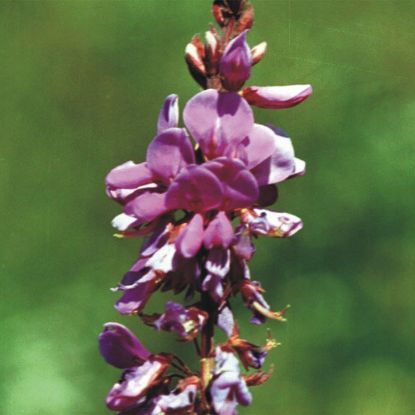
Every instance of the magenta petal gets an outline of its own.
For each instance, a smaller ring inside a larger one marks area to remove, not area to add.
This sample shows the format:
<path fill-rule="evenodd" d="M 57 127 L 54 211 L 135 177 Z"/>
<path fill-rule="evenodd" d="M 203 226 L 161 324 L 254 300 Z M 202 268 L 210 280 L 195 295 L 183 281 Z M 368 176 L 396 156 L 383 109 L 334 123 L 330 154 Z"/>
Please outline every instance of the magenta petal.
<path fill-rule="evenodd" d="M 246 169 L 242 162 L 222 157 L 211 161 L 204 164 L 204 166 L 215 174 L 222 184 L 224 191 L 223 199 L 221 209 L 226 211 L 251 206 L 257 199 L 259 194 L 258 187 L 255 177 Z"/>
<path fill-rule="evenodd" d="M 253 168 L 269 157 L 273 154 L 276 148 L 276 141 L 278 138 L 274 132 L 269 128 L 263 125 L 255 124 L 250 134 L 248 143 L 246 147 L 246 151 L 248 162 L 248 168 L 251 169 Z"/>
<path fill-rule="evenodd" d="M 183 115 L 185 124 L 192 136 L 200 145 L 205 155 L 209 158 L 213 158 L 224 154 L 228 145 L 232 144 L 235 145 L 242 141 L 251 132 L 254 122 L 253 113 L 248 103 L 237 94 L 232 92 L 226 93 L 221 93 L 213 89 L 209 89 L 196 95 L 186 104 Z"/>
<path fill-rule="evenodd" d="M 170 94 L 166 99 L 162 107 L 159 115 L 158 122 L 157 126 L 158 134 L 162 133 L 163 131 L 169 128 L 174 128 L 178 126 L 179 117 L 178 102 L 178 96 L 174 94 Z"/>
<path fill-rule="evenodd" d="M 118 323 L 106 323 L 103 330 L 99 336 L 99 345 L 101 354 L 108 363 L 118 368 L 124 369 L 135 366 L 139 363 L 143 363 L 150 355 L 148 351 L 128 328 Z"/>
<path fill-rule="evenodd" d="M 147 162 L 148 168 L 164 182 L 167 184 L 177 175 L 181 168 L 182 168 L 189 164 L 194 163 L 194 150 L 185 130 L 177 128 L 170 128 L 155 137 L 148 147 L 147 154 Z"/>
<path fill-rule="evenodd" d="M 145 192 L 132 200 L 125 205 L 125 213 L 128 215 L 132 215 L 137 218 L 140 223 L 148 222 L 167 212 L 168 210 L 165 204 L 165 193 L 149 192 Z"/>
<path fill-rule="evenodd" d="M 207 228 L 204 233 L 204 245 L 208 250 L 215 246 L 220 246 L 226 249 L 229 247 L 233 240 L 234 236 L 232 225 L 225 213 L 221 211 L 216 216 L 209 224 Z"/>
<path fill-rule="evenodd" d="M 154 176 L 145 163 L 135 164 L 131 160 L 116 167 L 110 171 L 106 177 L 106 185 L 112 188 L 116 188 L 133 189 L 148 183 L 152 182 Z"/>
<path fill-rule="evenodd" d="M 196 214 L 182 231 L 178 237 L 176 241 L 176 247 L 183 257 L 190 258 L 195 256 L 198 251 L 201 247 L 203 240 L 203 218 L 200 214 Z"/>
<path fill-rule="evenodd" d="M 258 182 L 258 185 L 275 184 L 284 180 L 291 176 L 295 169 L 294 150 L 290 139 L 286 137 L 280 136 L 275 134 L 275 144 L 276 148 L 272 156 L 265 160 L 255 167 L 252 171 Z"/>
<path fill-rule="evenodd" d="M 243 97 L 251 104 L 261 108 L 280 109 L 288 108 L 299 104 L 312 94 L 312 89 L 311 85 L 291 85 L 289 86 L 282 86 L 260 87 L 253 86 L 244 89 L 242 93 Z"/>
<path fill-rule="evenodd" d="M 244 31 L 232 40 L 225 49 L 220 62 L 220 73 L 222 76 L 225 88 L 233 91 L 237 91 L 242 87 L 246 80 L 250 77 L 252 61 L 251 52 L 246 40 L 247 31 Z"/>
<path fill-rule="evenodd" d="M 217 177 L 211 172 L 203 166 L 193 166 L 183 169 L 170 186 L 167 192 L 165 202 L 168 209 L 183 209 L 198 212 L 204 212 L 216 208 L 220 205 L 222 198 L 222 187 Z"/>

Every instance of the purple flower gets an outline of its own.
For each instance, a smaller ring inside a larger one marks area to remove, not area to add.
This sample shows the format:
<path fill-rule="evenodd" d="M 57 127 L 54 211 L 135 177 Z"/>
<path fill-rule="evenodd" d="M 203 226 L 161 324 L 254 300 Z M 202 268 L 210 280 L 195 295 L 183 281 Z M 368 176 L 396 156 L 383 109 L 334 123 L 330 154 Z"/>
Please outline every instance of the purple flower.
<path fill-rule="evenodd" d="M 270 307 L 261 294 L 265 291 L 264 290 L 261 285 L 258 281 L 252 281 L 245 279 L 242 283 L 240 290 L 241 295 L 244 302 L 247 307 L 252 311 L 253 315 L 251 319 L 251 323 L 258 325 L 264 323 L 266 320 L 268 318 L 280 321 L 285 321 L 284 315 L 289 306 L 287 306 L 282 310 L 278 312 L 272 311 Z"/>
<path fill-rule="evenodd" d="M 251 171 L 259 186 L 279 183 L 292 176 L 300 174 L 302 166 L 298 165 L 294 156 L 294 150 L 290 139 L 282 134 L 280 130 L 275 129 L 254 123 L 252 111 L 244 99 L 232 92 L 222 93 L 215 90 L 207 90 L 198 94 L 187 103 L 184 112 L 184 120 L 187 128 L 201 148 L 205 157 L 211 159 L 222 158 L 226 156 L 227 160 L 240 161 Z M 208 166 L 208 162 L 201 166 Z"/>
<path fill-rule="evenodd" d="M 143 320 L 148 324 L 159 330 L 174 332 L 176 332 L 180 339 L 186 341 L 193 340 L 199 333 L 206 321 L 208 316 L 206 312 L 196 307 L 185 307 L 172 301 L 168 301 L 166 304 L 164 313 L 160 315 L 146 316 L 142 316 Z"/>
<path fill-rule="evenodd" d="M 232 40 L 227 46 L 220 61 L 220 73 L 222 76 L 222 81 L 224 85 L 228 90 L 237 91 L 242 87 L 246 80 L 250 77 L 252 61 L 251 52 L 246 40 L 247 31 L 244 31 Z"/>
<path fill-rule="evenodd" d="M 264 209 L 246 209 L 241 212 L 241 221 L 249 227 L 249 231 L 254 235 L 265 235 L 275 237 L 288 237 L 293 235 L 302 229 L 303 223 L 301 219 L 296 216 L 286 213 L 275 212 Z"/>
<path fill-rule="evenodd" d="M 173 414 L 182 415 L 193 413 L 194 406 L 196 402 L 197 394 L 199 386 L 199 378 L 195 376 L 193 376 L 180 380 L 175 390 L 170 393 L 171 394 L 160 395 L 157 401 L 157 406 L 161 412 L 157 412 L 153 415 Z"/>
<path fill-rule="evenodd" d="M 124 205 L 124 215 L 113 222 L 119 230 L 124 230 L 130 226 L 136 226 L 155 219 L 168 211 L 165 202 L 165 192 L 169 185 L 182 168 L 195 162 L 193 148 L 185 130 L 173 127 L 177 122 L 176 112 L 177 100 L 174 96 L 169 96 L 161 112 L 159 120 L 159 133 L 149 145 L 147 153 L 146 162 L 138 164 L 129 161 L 111 170 L 106 178 L 107 195 Z"/>
<path fill-rule="evenodd" d="M 236 408 L 238 404 L 245 406 L 249 405 L 252 401 L 252 397 L 248 389 L 245 381 L 241 376 L 238 361 L 232 353 L 224 350 L 220 347 L 216 347 L 216 351 L 214 376 L 209 389 L 212 400 L 213 407 L 218 415 L 237 415 Z"/>
<path fill-rule="evenodd" d="M 148 360 L 141 365 L 126 370 L 123 375 L 120 381 L 113 386 L 109 393 L 106 401 L 108 408 L 114 411 L 124 411 L 132 409 L 139 405 L 150 389 L 161 383 L 162 377 L 168 368 L 170 363 L 168 359 L 163 356 L 151 356 Z"/>
<path fill-rule="evenodd" d="M 237 94 L 233 92 L 221 92 L 211 89 L 199 93 L 189 100 L 186 105 L 183 112 L 183 118 L 186 126 L 191 135 L 200 146 L 203 152 L 204 156 L 210 159 L 222 156 L 230 145 L 235 146 L 247 137 L 251 131 L 253 126 L 254 120 L 252 111 L 247 102 Z"/>
<path fill-rule="evenodd" d="M 156 387 L 162 382 L 162 378 L 169 366 L 170 362 L 170 357 L 162 355 L 152 355 L 146 350 L 135 336 L 123 325 L 116 323 L 107 323 L 104 327 L 104 331 L 100 334 L 99 339 L 100 350 L 105 360 L 116 367 L 126 369 L 123 373 L 121 380 L 114 385 L 110 391 L 107 398 L 107 405 L 109 409 L 116 411 L 126 411 L 142 405 L 144 396 L 152 389 Z"/>
<path fill-rule="evenodd" d="M 129 271 L 125 275 L 121 282 L 115 290 L 123 291 L 123 295 L 116 304 L 116 309 L 122 314 L 137 314 L 143 309 L 150 296 L 161 283 L 167 273 L 173 270 L 174 264 L 173 260 L 176 253 L 175 245 L 166 240 L 159 248 L 154 251 L 148 247 Z M 149 256 L 145 255 L 147 251 L 152 253 Z"/>

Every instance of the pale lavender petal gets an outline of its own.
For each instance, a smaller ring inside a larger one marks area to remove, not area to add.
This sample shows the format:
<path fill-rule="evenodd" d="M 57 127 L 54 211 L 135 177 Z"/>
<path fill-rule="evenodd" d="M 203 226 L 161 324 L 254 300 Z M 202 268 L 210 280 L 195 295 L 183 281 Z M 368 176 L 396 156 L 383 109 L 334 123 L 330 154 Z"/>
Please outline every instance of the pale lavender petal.
<path fill-rule="evenodd" d="M 280 109 L 288 108 L 296 105 L 302 102 L 312 94 L 312 89 L 311 85 L 291 85 L 287 86 L 280 86 L 262 87 L 252 86 L 244 89 L 242 92 L 243 97 L 251 104 L 261 108 Z"/>
<path fill-rule="evenodd" d="M 119 166 L 116 167 L 110 171 L 106 177 L 106 185 L 110 187 L 110 189 L 134 189 L 145 184 L 151 183 L 153 179 L 153 175 L 146 163 L 135 164 L 131 161 L 128 161 Z"/>
<path fill-rule="evenodd" d="M 188 414 L 190 409 L 192 409 L 197 395 L 197 386 L 194 384 L 190 384 L 185 387 L 183 391 L 174 391 L 167 395 L 161 395 L 158 401 L 158 405 L 163 412 L 160 412 L 160 415 L 164 414 Z"/>
<path fill-rule="evenodd" d="M 199 144 L 204 154 L 209 158 L 217 157 L 224 154 L 228 145 L 237 144 L 247 137 L 251 131 L 254 123 L 253 113 L 248 103 L 237 94 L 231 92 L 227 93 L 219 92 L 213 89 L 209 89 L 194 96 L 186 105 L 183 115 L 185 124 L 192 136 Z"/>
<path fill-rule="evenodd" d="M 203 218 L 201 214 L 196 214 L 186 226 L 179 235 L 176 241 L 176 247 L 179 253 L 186 258 L 190 258 L 196 255 L 202 245 L 203 239 Z"/>
<path fill-rule="evenodd" d="M 149 192 L 149 191 L 140 195 L 129 202 L 125 205 L 124 212 L 128 215 L 136 217 L 140 224 L 141 223 L 147 222 L 153 220 L 159 216 L 165 213 L 169 210 L 165 205 L 165 201 L 166 193 Z"/>
<path fill-rule="evenodd" d="M 216 353 L 214 374 L 215 376 L 210 386 L 210 393 L 212 397 L 212 403 L 217 414 L 220 415 L 237 415 L 236 408 L 238 404 L 246 406 L 252 402 L 252 397 L 247 387 L 246 383 L 241 376 L 238 361 L 232 353 L 228 352 L 222 351 L 220 347 L 216 347 Z"/>
<path fill-rule="evenodd" d="M 194 150 L 185 130 L 177 128 L 169 128 L 155 137 L 148 147 L 147 154 L 147 166 L 154 174 L 157 177 L 167 184 L 177 175 L 180 169 L 194 162 Z"/>
<path fill-rule="evenodd" d="M 226 249 L 229 247 L 233 240 L 234 236 L 232 225 L 230 221 L 225 213 L 221 211 L 215 217 L 209 224 L 207 228 L 204 233 L 204 245 L 208 250 L 215 246 L 220 246 Z"/>
<path fill-rule="evenodd" d="M 226 88 L 233 91 L 238 91 L 250 76 L 251 71 L 252 59 L 251 52 L 246 40 L 247 31 L 244 31 L 232 40 L 227 46 L 220 61 L 220 73 L 223 79 L 222 81 L 225 87 Z"/>
<path fill-rule="evenodd" d="M 252 171 L 258 182 L 258 185 L 275 184 L 283 181 L 292 175 L 295 169 L 294 150 L 290 139 L 286 137 L 275 135 L 275 144 L 276 148 L 272 156 L 265 160 L 255 167 Z"/>
<path fill-rule="evenodd" d="M 218 207 L 221 203 L 223 193 L 221 183 L 215 175 L 203 166 L 189 166 L 180 173 L 169 187 L 166 196 L 166 206 L 170 209 L 183 209 L 196 212 L 204 212 Z"/>
<path fill-rule="evenodd" d="M 160 382 L 160 378 L 169 367 L 168 360 L 160 356 L 153 356 L 142 365 L 124 372 L 122 380 L 114 385 L 109 393 L 106 401 L 108 408 L 114 411 L 123 411 L 132 409 L 137 405 L 141 398 L 145 396 L 148 390 L 155 385 Z"/>
<path fill-rule="evenodd" d="M 231 337 L 234 332 L 235 326 L 235 322 L 232 311 L 231 310 L 228 306 L 225 306 L 220 312 L 218 316 L 218 320 L 217 323 L 218 327 L 220 327 L 228 337 Z"/>
<path fill-rule="evenodd" d="M 222 157 L 208 162 L 204 164 L 205 168 L 213 172 L 222 184 L 224 191 L 221 209 L 226 211 L 251 206 L 257 199 L 259 194 L 258 187 L 255 177 L 246 169 L 242 162 Z"/>
<path fill-rule="evenodd" d="M 125 369 L 142 363 L 151 355 L 148 351 L 128 328 L 118 323 L 111 323 L 113 322 L 104 324 L 104 330 L 99 336 L 99 345 L 101 354 L 108 363 L 118 368 Z"/>
<path fill-rule="evenodd" d="M 158 134 L 162 133 L 165 130 L 169 128 L 174 128 L 178 126 L 179 117 L 178 100 L 178 96 L 174 94 L 170 94 L 166 99 L 162 107 L 159 115 L 157 127 L 158 129 Z"/>
<path fill-rule="evenodd" d="M 268 158 L 274 153 L 276 149 L 276 145 L 278 138 L 274 132 L 269 128 L 263 125 L 255 124 L 249 136 L 249 139 L 246 146 L 246 152 L 248 160 L 247 168 L 251 169 L 253 168 Z"/>

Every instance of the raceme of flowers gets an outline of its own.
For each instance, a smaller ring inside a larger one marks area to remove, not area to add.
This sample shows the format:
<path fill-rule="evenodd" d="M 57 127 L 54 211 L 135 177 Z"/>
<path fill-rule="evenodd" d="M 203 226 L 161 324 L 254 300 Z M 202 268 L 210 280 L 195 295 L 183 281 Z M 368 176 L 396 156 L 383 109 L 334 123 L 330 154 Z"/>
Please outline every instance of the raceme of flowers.
<path fill-rule="evenodd" d="M 302 221 L 294 215 L 267 210 L 277 199 L 277 184 L 305 173 L 305 162 L 295 157 L 291 139 L 280 128 L 256 123 L 251 106 L 277 109 L 293 107 L 304 100 L 313 92 L 310 85 L 261 87 L 253 86 L 242 88 L 251 75 L 252 66 L 261 60 L 265 53 L 265 42 L 250 50 L 246 38 L 253 21 L 252 6 L 243 0 L 229 1 L 216 0 L 213 5 L 213 12 L 222 34 L 211 27 L 204 43 L 196 36 L 186 48 L 186 61 L 193 77 L 204 89 L 189 100 L 184 107 L 181 124 L 177 95 L 167 96 L 159 114 L 156 133 L 148 147 L 145 161 L 138 163 L 128 161 L 111 170 L 106 178 L 107 195 L 120 204 L 123 210 L 112 222 L 120 237 L 144 236 L 144 241 L 139 256 L 114 290 L 120 293 L 115 308 L 123 315 L 138 315 L 144 323 L 156 329 L 171 332 L 181 342 L 194 342 L 200 361 L 200 367 L 193 369 L 172 353 L 147 350 L 129 329 L 118 323 L 107 323 L 99 337 L 100 352 L 109 364 L 123 370 L 120 380 L 112 387 L 107 398 L 107 408 L 123 415 L 205 414 L 234 415 L 238 405 L 250 405 L 252 398 L 249 387 L 262 384 L 271 374 L 261 371 L 267 352 L 278 344 L 270 336 L 261 347 L 241 338 L 231 304 L 232 296 L 240 296 L 252 314 L 251 323 L 262 324 L 267 318 L 284 321 L 284 311 L 273 312 L 263 296 L 264 291 L 259 282 L 251 279 L 248 264 L 255 252 L 253 240 L 259 236 L 288 237 L 302 229 Z M 157 290 L 184 293 L 185 305 L 169 300 L 163 310 L 155 314 L 145 314 L 146 303 Z M 227 338 L 225 343 L 215 345 L 214 334 L 215 327 L 222 330 Z M 239 360 L 245 369 L 254 369 L 253 374 L 241 371 Z"/>

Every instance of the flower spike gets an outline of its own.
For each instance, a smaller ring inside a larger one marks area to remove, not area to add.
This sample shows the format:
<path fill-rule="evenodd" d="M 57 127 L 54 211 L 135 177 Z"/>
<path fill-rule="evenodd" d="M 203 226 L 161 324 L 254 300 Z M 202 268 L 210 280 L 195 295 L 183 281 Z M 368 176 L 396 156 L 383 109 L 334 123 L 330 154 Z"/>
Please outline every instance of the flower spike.
<path fill-rule="evenodd" d="M 258 326 L 268 319 L 284 322 L 288 305 L 280 311 L 273 311 L 265 299 L 261 283 L 251 279 L 249 264 L 255 253 L 255 240 L 261 236 L 284 238 L 292 236 L 302 229 L 303 223 L 297 216 L 268 209 L 278 198 L 277 184 L 305 174 L 305 162 L 296 157 L 291 139 L 280 128 L 256 123 L 251 106 L 270 109 L 283 109 L 298 105 L 312 94 L 311 85 L 272 86 L 266 87 L 244 86 L 250 77 L 253 66 L 262 60 L 268 47 L 265 41 L 250 49 L 247 38 L 254 21 L 253 7 L 248 0 L 213 0 L 212 13 L 219 28 L 209 27 L 203 39 L 195 35 L 185 48 L 185 60 L 192 77 L 204 90 L 195 94 L 183 107 L 183 126 L 179 125 L 178 95 L 171 94 L 167 96 L 158 115 L 155 136 L 149 143 L 145 160 L 140 163 L 128 161 L 110 170 L 105 180 L 106 194 L 121 206 L 121 212 L 111 221 L 118 239 L 123 239 L 141 236 L 145 238 L 138 257 L 113 290 L 121 294 L 114 307 L 122 315 L 131 315 L 154 329 L 174 334 L 177 341 L 193 344 L 201 367 L 195 370 L 171 352 L 151 352 L 126 326 L 113 322 L 106 323 L 98 339 L 100 352 L 106 362 L 122 371 L 120 379 L 110 390 L 106 401 L 108 409 L 122 415 L 237 415 L 237 407 L 252 404 L 250 387 L 261 385 L 270 378 L 273 369 L 262 371 L 269 351 L 280 344 L 269 335 L 264 344 L 256 345 L 241 337 L 237 316 L 232 309 L 233 296 L 238 295 L 252 314 L 250 322 Z M 169 298 L 163 311 L 147 314 L 147 303 L 157 291 L 169 292 L 177 296 L 174 301 Z M 226 341 L 219 343 L 214 333 L 218 327 L 226 336 Z M 240 364 L 246 369 L 254 372 L 242 374 Z M 187 305 L 180 302 L 179 293 Z"/>

